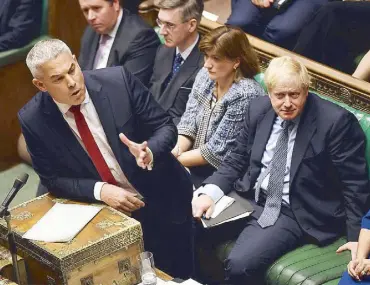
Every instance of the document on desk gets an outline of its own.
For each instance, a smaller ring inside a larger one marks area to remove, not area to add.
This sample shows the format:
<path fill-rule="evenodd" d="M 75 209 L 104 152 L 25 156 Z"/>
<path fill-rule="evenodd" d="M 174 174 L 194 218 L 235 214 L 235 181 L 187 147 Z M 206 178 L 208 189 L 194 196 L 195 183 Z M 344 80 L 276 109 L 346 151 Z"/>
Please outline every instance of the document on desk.
<path fill-rule="evenodd" d="M 28 239 L 47 242 L 68 242 L 72 240 L 89 222 L 102 208 L 102 206 L 96 206 L 73 204 L 64 204 L 56 203 L 36 224 L 23 235 L 23 238 Z"/>

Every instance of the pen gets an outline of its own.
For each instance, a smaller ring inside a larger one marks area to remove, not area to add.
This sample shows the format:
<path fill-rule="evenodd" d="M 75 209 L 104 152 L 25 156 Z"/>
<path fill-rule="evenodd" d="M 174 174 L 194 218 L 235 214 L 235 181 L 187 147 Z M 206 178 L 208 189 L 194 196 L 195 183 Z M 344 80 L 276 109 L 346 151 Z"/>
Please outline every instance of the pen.
<path fill-rule="evenodd" d="M 206 214 L 204 212 L 202 215 L 202 219 L 209 220 L 211 218 L 206 218 Z"/>

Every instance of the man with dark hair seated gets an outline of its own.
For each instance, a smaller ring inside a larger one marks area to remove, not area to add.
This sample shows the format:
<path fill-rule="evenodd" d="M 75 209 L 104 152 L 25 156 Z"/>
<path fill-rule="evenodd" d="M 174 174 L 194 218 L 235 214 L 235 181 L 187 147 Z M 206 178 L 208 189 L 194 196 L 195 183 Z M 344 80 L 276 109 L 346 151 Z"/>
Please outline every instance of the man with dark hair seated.
<path fill-rule="evenodd" d="M 370 1 L 336 1 L 323 6 L 317 13 L 311 22 L 302 31 L 295 46 L 293 51 L 304 56 L 346 73 L 351 74 L 356 70 L 356 57 L 370 49 L 370 38 L 368 34 L 370 29 L 370 22 L 369 18 L 370 12 Z"/>
<path fill-rule="evenodd" d="M 157 21 L 160 28 L 160 33 L 165 39 L 164 45 L 159 47 L 156 55 L 153 73 L 150 84 L 150 90 L 155 98 L 159 103 L 171 116 L 175 124 L 179 123 L 181 117 L 185 110 L 186 104 L 197 73 L 203 64 L 203 56 L 198 49 L 199 39 L 198 29 L 204 7 L 203 0 L 155 0 L 156 6 L 160 8 Z"/>
<path fill-rule="evenodd" d="M 260 279 L 269 265 L 284 254 L 305 243 L 315 243 L 322 245 L 333 241 L 346 233 L 349 242 L 357 241 L 360 230 L 361 218 L 368 211 L 370 195 L 367 166 L 365 156 L 365 136 L 356 117 L 346 110 L 309 92 L 309 79 L 307 69 L 295 59 L 286 56 L 273 59 L 265 72 L 265 81 L 269 94 L 252 100 L 246 113 L 244 124 L 233 148 L 215 173 L 204 181 L 204 186 L 198 190 L 193 200 L 193 215 L 199 219 L 204 213 L 208 218 L 212 213 L 215 203 L 224 195 L 234 190 L 246 198 L 253 204 L 254 210 L 249 219 L 238 224 L 238 238 L 225 263 L 225 273 L 231 283 L 242 284 L 264 284 Z M 353 249 L 348 242 L 345 247 Z"/>
<path fill-rule="evenodd" d="M 15 48 L 19 48 L 29 43 L 33 39 L 37 37 L 40 33 L 41 24 L 42 4 L 42 0 L 0 0 L 0 52 Z"/>
<path fill-rule="evenodd" d="M 131 14 L 128 10 L 122 8 L 120 4 L 119 0 L 79 0 L 80 7 L 89 25 L 86 29 L 82 38 L 79 60 L 79 64 L 83 70 L 97 69 L 101 68 L 121 65 L 137 77 L 147 87 L 152 73 L 155 55 L 158 46 L 160 42 L 154 30 L 142 20 L 139 16 Z"/>
<path fill-rule="evenodd" d="M 326 4 L 330 0 L 287 0 L 283 1 L 279 0 L 232 0 L 231 4 L 232 10 L 231 14 L 227 21 L 227 24 L 238 26 L 242 28 L 246 32 L 272 43 L 289 49 L 293 48 L 296 38 L 301 30 L 310 20 L 315 13 L 322 5 Z M 280 2 L 287 3 L 278 9 Z"/>

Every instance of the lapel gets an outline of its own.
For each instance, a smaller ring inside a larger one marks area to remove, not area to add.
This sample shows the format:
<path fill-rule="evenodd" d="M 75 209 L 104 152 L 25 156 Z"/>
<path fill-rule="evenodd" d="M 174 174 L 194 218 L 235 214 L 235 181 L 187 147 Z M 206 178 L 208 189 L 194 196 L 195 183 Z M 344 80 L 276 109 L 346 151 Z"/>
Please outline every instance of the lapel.
<path fill-rule="evenodd" d="M 92 79 L 86 74 L 85 79 L 86 87 L 96 110 L 105 133 L 109 144 L 116 158 L 120 165 L 122 165 L 120 158 L 119 141 L 117 138 L 118 136 L 116 128 L 116 124 L 114 118 L 111 103 L 108 97 L 108 93 L 106 89 L 98 82 Z"/>
<path fill-rule="evenodd" d="M 168 87 L 170 84 L 166 87 L 168 88 L 164 88 L 164 84 L 166 83 L 168 77 L 172 71 L 172 67 L 175 56 L 176 48 L 170 48 L 164 47 L 165 49 L 165 51 L 162 58 L 164 59 L 162 63 L 160 64 L 162 65 L 161 70 L 161 75 L 159 81 L 161 85 L 163 90 L 162 94 L 166 92 L 169 88 Z"/>
<path fill-rule="evenodd" d="M 117 111 L 114 107 L 114 102 L 111 102 L 109 94 L 110 94 L 109 85 L 103 85 L 95 80 L 89 77 L 89 75 L 85 75 L 85 82 L 91 99 L 93 103 L 98 115 L 106 136 L 109 144 L 113 152 L 116 159 L 127 178 L 132 177 L 132 173 L 134 172 L 135 168 L 131 166 L 130 162 L 131 154 L 128 152 L 129 157 L 126 161 L 125 157 L 121 151 L 121 143 L 118 137 L 117 125 L 116 122 L 115 115 Z M 122 112 L 122 106 L 118 106 L 121 112 Z"/>
<path fill-rule="evenodd" d="M 167 87 L 163 92 L 163 94 L 160 99 L 159 102 L 162 107 L 166 111 L 171 108 L 178 92 L 183 84 L 188 80 L 197 69 L 199 69 L 199 62 L 201 59 L 201 54 L 199 51 L 198 46 L 199 40 L 197 44 L 193 49 L 188 57 L 185 61 L 181 66 L 179 70 L 172 79 L 169 83 Z M 170 61 L 171 65 L 169 68 L 169 72 L 167 75 L 172 71 L 172 61 Z"/>
<path fill-rule="evenodd" d="M 122 54 L 126 53 L 127 50 L 131 42 L 132 41 L 127 39 L 130 38 L 127 34 L 127 33 L 131 33 L 127 26 L 125 29 L 125 25 L 129 16 L 129 14 L 127 10 L 123 9 L 121 22 L 119 26 L 110 51 L 107 63 L 107 67 L 110 67 L 120 65 L 120 60 L 119 60 Z"/>
<path fill-rule="evenodd" d="M 1 33 L 1 25 L 4 24 L 2 23 L 7 24 L 7 20 L 6 13 L 9 9 L 9 5 L 11 0 L 8 1 L 4 0 L 6 1 L 2 0 L 4 1 L 0 1 L 0 31 Z"/>
<path fill-rule="evenodd" d="M 49 94 L 44 93 L 44 109 L 43 111 L 46 117 L 45 121 L 51 131 L 58 142 L 63 142 L 66 147 L 77 160 L 82 164 L 93 174 L 99 176 L 90 158 L 86 152 L 78 141 L 67 123 L 64 119 L 62 114 L 54 102 Z"/>
<path fill-rule="evenodd" d="M 311 141 L 311 139 L 316 130 L 316 123 L 315 125 L 316 118 L 316 114 L 314 110 L 314 103 L 312 96 L 314 95 L 309 94 L 307 99 L 305 108 L 301 118 L 299 124 L 296 137 L 292 155 L 291 167 L 290 174 L 290 181 L 291 185 L 293 181 L 300 164 L 301 163 L 306 150 Z"/>
<path fill-rule="evenodd" d="M 261 114 L 259 118 L 256 126 L 255 137 L 253 143 L 251 155 L 251 165 L 259 166 L 269 138 L 271 133 L 272 128 L 276 117 L 276 114 L 274 110 L 271 106 L 267 112 L 263 114 Z M 260 167 L 258 167 L 258 171 L 251 172 L 251 184 L 255 181 L 259 172 Z"/>
<path fill-rule="evenodd" d="M 89 48 L 87 46 L 88 54 L 86 64 L 86 70 L 92 70 L 95 58 L 98 48 L 100 35 L 98 34 L 94 31 L 92 31 L 92 35 Z"/>

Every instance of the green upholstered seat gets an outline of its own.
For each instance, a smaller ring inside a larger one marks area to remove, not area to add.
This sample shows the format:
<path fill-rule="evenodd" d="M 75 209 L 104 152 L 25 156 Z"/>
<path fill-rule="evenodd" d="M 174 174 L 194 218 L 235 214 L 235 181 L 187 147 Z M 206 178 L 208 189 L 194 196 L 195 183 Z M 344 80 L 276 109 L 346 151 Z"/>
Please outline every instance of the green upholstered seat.
<path fill-rule="evenodd" d="M 0 67 L 1 67 L 20 61 L 24 60 L 27 54 L 31 49 L 34 45 L 37 42 L 43 39 L 45 39 L 48 37 L 46 35 L 48 31 L 48 0 L 43 0 L 42 23 L 41 27 L 40 36 L 29 43 L 27 45 L 20 48 L 10 50 L 2 52 L 0 52 Z"/>
<path fill-rule="evenodd" d="M 350 252 L 345 252 L 340 254 L 336 254 L 336 249 L 341 245 L 346 243 L 346 239 L 343 237 L 333 243 L 324 247 L 320 247 L 310 244 L 301 247 L 284 255 L 279 259 L 267 270 L 265 279 L 266 285 L 317 285 L 321 284 L 330 285 L 337 285 L 343 272 L 346 270 L 347 265 L 350 260 Z M 216 281 L 221 281 L 222 277 L 219 271 L 222 270 L 222 263 L 227 257 L 233 246 L 235 241 L 230 240 L 209 248 L 203 248 L 198 252 L 201 260 L 202 275 L 209 279 Z M 321 97 L 343 107 L 353 113 L 358 119 L 367 139 L 367 145 L 366 158 L 369 163 L 370 161 L 370 114 L 360 111 L 338 102 L 330 98 L 319 95 Z M 259 74 L 254 78 L 266 89 L 263 79 L 263 74 Z"/>

